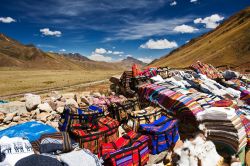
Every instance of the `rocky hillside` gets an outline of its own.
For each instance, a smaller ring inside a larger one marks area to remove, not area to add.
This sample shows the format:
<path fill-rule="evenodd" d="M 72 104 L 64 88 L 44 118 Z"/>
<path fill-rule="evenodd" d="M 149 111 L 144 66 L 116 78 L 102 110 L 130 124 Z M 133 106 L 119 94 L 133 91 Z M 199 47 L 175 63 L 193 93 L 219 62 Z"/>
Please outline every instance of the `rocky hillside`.
<path fill-rule="evenodd" d="M 239 70 L 243 72 L 250 72 L 250 8 L 247 8 L 232 16 L 218 27 L 212 31 L 197 38 L 193 39 L 188 43 L 178 48 L 167 55 L 157 60 L 153 61 L 150 65 L 155 66 L 167 66 L 180 68 L 187 67 L 191 64 L 199 60 L 206 63 L 209 63 L 217 67 L 219 66 L 224 67 L 230 67 L 234 69 Z"/>

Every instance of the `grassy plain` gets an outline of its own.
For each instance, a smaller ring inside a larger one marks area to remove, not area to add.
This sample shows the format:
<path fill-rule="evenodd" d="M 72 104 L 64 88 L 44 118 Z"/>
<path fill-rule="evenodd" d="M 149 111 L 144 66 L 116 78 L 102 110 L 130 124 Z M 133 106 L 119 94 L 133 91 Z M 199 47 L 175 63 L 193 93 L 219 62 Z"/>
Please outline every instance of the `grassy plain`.
<path fill-rule="evenodd" d="M 113 75 L 121 73 L 121 71 L 117 71 L 113 70 L 112 71 L 106 70 L 103 71 L 99 70 L 92 71 L 76 70 L 15 70 L 1 69 L 0 67 L 0 96 L 27 92 L 32 91 L 47 89 L 79 84 L 89 82 L 106 79 Z"/>

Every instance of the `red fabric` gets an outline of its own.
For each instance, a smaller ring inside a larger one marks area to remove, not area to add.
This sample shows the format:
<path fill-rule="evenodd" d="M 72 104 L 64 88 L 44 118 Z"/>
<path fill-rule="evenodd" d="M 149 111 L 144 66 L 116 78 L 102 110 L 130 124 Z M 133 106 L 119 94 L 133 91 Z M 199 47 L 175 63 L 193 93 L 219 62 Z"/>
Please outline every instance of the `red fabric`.
<path fill-rule="evenodd" d="M 132 146 L 128 146 L 130 141 L 127 139 L 123 137 L 121 137 L 114 142 L 104 143 L 101 146 L 99 153 L 99 157 L 102 157 L 104 160 L 104 165 L 113 166 L 119 165 L 120 166 L 134 166 L 145 165 L 147 162 L 149 158 L 149 152 L 148 143 L 149 139 L 147 136 L 143 135 L 139 135 L 136 133 L 132 131 L 130 131 L 127 135 L 132 139 L 137 139 L 132 141 Z"/>
<path fill-rule="evenodd" d="M 137 64 L 133 64 L 132 69 L 132 73 L 134 78 L 135 77 L 139 75 L 140 72 L 141 74 L 141 72 Z"/>
<path fill-rule="evenodd" d="M 233 105 L 233 101 L 231 100 L 221 100 L 217 101 L 216 100 L 213 104 L 212 102 L 212 106 L 217 107 L 229 107 Z"/>

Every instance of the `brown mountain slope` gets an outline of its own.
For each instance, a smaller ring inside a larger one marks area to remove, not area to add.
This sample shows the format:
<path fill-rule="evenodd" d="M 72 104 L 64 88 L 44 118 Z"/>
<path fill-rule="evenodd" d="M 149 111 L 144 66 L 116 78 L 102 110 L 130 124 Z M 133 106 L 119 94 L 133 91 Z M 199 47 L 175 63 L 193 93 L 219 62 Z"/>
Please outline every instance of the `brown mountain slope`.
<path fill-rule="evenodd" d="M 167 55 L 151 63 L 150 65 L 155 66 L 165 66 L 176 67 L 180 68 L 187 67 L 198 60 L 203 61 L 201 62 L 209 63 L 215 66 L 219 66 L 226 65 L 232 67 L 236 69 L 245 71 L 249 71 L 250 67 L 250 7 L 243 10 L 231 17 L 222 24 L 212 31 L 208 33 L 197 38 L 193 39 L 188 43 L 178 48 Z"/>

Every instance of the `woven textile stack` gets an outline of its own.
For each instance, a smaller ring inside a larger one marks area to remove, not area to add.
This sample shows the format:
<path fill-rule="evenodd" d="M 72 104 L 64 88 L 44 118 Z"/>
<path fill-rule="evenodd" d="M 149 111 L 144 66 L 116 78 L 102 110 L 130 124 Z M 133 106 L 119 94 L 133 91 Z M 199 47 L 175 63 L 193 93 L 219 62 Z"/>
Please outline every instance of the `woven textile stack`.
<path fill-rule="evenodd" d="M 197 119 L 202 125 L 199 127 L 204 130 L 207 136 L 207 138 L 215 142 L 230 145 L 230 147 L 233 152 L 237 152 L 239 151 L 246 146 L 247 142 L 246 134 L 245 129 L 241 122 L 241 120 L 237 115 L 234 108 L 226 107 L 212 107 L 210 108 L 209 108 L 204 111 L 197 114 Z"/>

